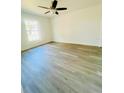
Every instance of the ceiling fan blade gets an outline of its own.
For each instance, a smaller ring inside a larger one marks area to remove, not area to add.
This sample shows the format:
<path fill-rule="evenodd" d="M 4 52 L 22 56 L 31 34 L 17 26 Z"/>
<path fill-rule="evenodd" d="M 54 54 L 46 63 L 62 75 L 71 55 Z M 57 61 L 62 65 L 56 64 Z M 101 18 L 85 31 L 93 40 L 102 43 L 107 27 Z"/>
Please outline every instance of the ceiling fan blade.
<path fill-rule="evenodd" d="M 55 14 L 59 15 L 59 14 L 56 10 Z"/>
<path fill-rule="evenodd" d="M 56 10 L 67 10 L 67 8 L 56 8 Z"/>
<path fill-rule="evenodd" d="M 48 11 L 43 14 L 46 14 L 50 12 L 51 11 Z"/>
<path fill-rule="evenodd" d="M 52 7 L 50 8 L 55 9 L 56 7 L 58 2 L 59 1 L 55 0 L 52 2 Z"/>
<path fill-rule="evenodd" d="M 46 9 L 50 9 L 50 8 L 42 6 L 38 6 L 38 7 Z"/>

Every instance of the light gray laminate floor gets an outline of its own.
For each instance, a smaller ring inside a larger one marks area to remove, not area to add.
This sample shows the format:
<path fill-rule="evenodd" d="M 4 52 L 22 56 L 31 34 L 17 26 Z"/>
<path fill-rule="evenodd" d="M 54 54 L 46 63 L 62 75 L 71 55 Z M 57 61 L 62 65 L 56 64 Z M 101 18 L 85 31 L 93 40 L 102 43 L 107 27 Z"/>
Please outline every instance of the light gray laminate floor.
<path fill-rule="evenodd" d="M 57 43 L 51 43 L 31 49 L 22 53 L 21 78 L 22 85 L 24 93 L 102 93 L 102 75 L 101 77 L 102 71 L 102 63 L 101 52 L 102 52 L 101 48 L 89 46 L 77 45 L 73 44 Z"/>

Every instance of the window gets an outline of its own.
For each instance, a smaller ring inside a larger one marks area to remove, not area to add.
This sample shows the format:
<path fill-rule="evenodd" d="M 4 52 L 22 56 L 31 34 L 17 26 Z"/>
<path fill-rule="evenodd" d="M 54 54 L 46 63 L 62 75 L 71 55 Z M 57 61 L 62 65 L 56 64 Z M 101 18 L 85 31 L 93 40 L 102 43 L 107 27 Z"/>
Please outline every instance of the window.
<path fill-rule="evenodd" d="M 29 42 L 30 41 L 36 41 L 40 40 L 40 28 L 39 23 L 35 20 L 26 20 L 25 21 L 24 20 L 26 29 L 27 33 Z"/>

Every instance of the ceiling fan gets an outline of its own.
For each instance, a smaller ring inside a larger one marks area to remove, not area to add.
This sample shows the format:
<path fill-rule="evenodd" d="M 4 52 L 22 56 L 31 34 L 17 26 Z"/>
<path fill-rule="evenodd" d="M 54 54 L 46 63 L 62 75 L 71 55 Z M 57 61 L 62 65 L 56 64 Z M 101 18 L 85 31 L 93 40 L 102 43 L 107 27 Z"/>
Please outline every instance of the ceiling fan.
<path fill-rule="evenodd" d="M 59 1 L 55 0 L 53 2 L 52 0 L 52 5 L 51 5 L 49 9 L 49 7 L 39 6 L 38 7 L 46 9 L 48 9 L 48 11 L 43 14 L 46 14 L 52 12 L 54 14 L 59 15 L 58 11 L 66 10 L 68 9 L 64 7 L 58 8 L 56 8 L 58 3 L 58 2 Z"/>

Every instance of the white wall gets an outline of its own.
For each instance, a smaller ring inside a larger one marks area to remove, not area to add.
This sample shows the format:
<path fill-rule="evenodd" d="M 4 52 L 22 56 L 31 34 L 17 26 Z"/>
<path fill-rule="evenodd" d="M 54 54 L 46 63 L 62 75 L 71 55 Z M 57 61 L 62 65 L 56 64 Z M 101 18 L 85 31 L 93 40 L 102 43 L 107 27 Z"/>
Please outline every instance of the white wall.
<path fill-rule="evenodd" d="M 22 11 L 21 15 L 22 13 L 21 26 L 21 35 L 22 33 L 21 38 L 21 44 L 22 42 L 21 46 L 21 50 L 25 50 L 39 45 L 52 41 L 52 35 L 51 22 L 49 18 L 44 17 L 32 14 L 28 12 Z M 25 30 L 24 20 L 26 19 L 37 20 L 39 22 L 40 26 L 41 40 L 33 42 L 29 41 L 27 35 L 26 28 Z"/>
<path fill-rule="evenodd" d="M 22 30 L 21 30 L 22 35 L 20 36 L 22 36 L 21 40 L 22 44 L 21 43 L 22 50 L 24 50 L 43 44 L 52 41 L 62 42 L 69 43 L 82 44 L 98 46 L 102 46 L 102 41 L 101 32 L 102 34 L 101 27 L 101 5 L 98 5 L 94 6 L 80 10 L 76 11 L 69 12 L 67 15 L 67 13 L 62 15 L 56 16 L 55 17 L 50 19 L 50 18 L 45 17 L 33 14 L 26 11 L 22 11 L 22 26 L 21 24 Z M 34 19 L 38 21 L 39 21 L 41 28 L 41 33 L 42 39 L 38 41 L 32 42 L 31 42 L 28 40 L 26 30 L 25 31 L 24 19 Z"/>
<path fill-rule="evenodd" d="M 53 30 L 54 36 L 54 41 L 61 42 L 71 43 L 82 44 L 98 46 L 101 46 L 102 42 L 101 37 L 102 39 L 101 35 L 102 31 L 101 30 L 101 5 L 98 5 L 91 7 L 76 11 L 71 12 L 67 14 L 61 15 L 52 19 Z"/>

